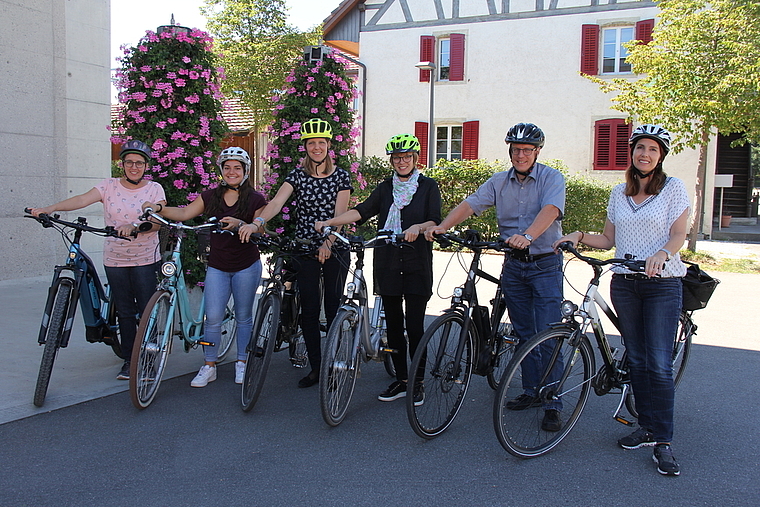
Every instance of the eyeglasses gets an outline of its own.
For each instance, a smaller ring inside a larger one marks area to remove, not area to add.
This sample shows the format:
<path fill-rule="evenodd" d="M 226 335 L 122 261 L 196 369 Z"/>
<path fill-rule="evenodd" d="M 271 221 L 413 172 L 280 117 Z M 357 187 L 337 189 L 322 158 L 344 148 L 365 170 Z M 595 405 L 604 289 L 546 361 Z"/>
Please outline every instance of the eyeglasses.
<path fill-rule="evenodd" d="M 527 155 L 536 151 L 537 151 L 537 147 L 525 148 L 518 148 L 512 147 L 513 154 L 514 153 L 518 154 L 522 153 Z"/>
<path fill-rule="evenodd" d="M 133 166 L 139 169 L 145 168 L 146 162 L 142 161 L 131 161 L 127 160 L 129 161 L 123 161 L 123 163 L 124 167 L 129 168 L 133 167 Z"/>
<path fill-rule="evenodd" d="M 407 155 L 396 156 L 392 156 L 391 159 L 393 163 L 402 162 L 400 161 L 408 162 L 412 160 L 414 155 L 410 154 L 405 154 Z"/>

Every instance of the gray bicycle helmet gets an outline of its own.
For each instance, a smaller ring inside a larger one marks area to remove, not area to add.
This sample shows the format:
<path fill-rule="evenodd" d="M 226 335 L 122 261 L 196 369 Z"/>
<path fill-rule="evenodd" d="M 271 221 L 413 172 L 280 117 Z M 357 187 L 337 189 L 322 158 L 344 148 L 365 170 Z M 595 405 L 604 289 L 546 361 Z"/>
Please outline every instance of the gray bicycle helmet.
<path fill-rule="evenodd" d="M 122 145 L 119 156 L 122 161 L 127 154 L 133 153 L 141 155 L 145 158 L 146 162 L 151 160 L 151 150 L 146 143 L 138 140 L 133 139 L 128 141 Z"/>
<path fill-rule="evenodd" d="M 251 160 L 246 150 L 239 147 L 228 147 L 220 153 L 217 160 L 217 164 L 221 175 L 223 166 L 226 161 L 233 160 L 239 161 L 243 165 L 244 175 L 241 184 L 246 181 L 249 175 L 249 170 L 251 166 Z M 224 182 L 221 183 L 226 186 Z"/>
<path fill-rule="evenodd" d="M 505 139 L 506 143 L 530 144 L 540 148 L 544 146 L 545 140 L 545 136 L 542 130 L 534 124 L 530 123 L 518 123 L 509 129 Z"/>
<path fill-rule="evenodd" d="M 642 124 L 633 131 L 629 141 L 631 156 L 637 141 L 643 138 L 648 138 L 658 142 L 662 149 L 663 153 L 662 158 L 664 159 L 670 150 L 671 139 L 671 135 L 666 129 L 659 125 L 651 124 Z"/>

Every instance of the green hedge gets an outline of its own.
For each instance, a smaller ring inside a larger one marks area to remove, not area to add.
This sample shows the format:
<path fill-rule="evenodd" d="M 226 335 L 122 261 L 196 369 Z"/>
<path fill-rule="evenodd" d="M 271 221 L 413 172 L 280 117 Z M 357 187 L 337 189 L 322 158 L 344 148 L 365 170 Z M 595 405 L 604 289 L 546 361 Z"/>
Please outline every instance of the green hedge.
<path fill-rule="evenodd" d="M 568 233 L 577 230 L 593 232 L 601 232 L 604 226 L 607 202 L 613 185 L 581 175 L 569 175 L 569 170 L 561 160 L 553 159 L 540 161 L 561 171 L 565 175 L 567 190 L 565 217 L 563 221 L 563 230 Z M 496 172 L 508 169 L 505 161 L 455 160 L 451 161 L 439 160 L 435 167 L 425 170 L 425 175 L 438 181 L 442 196 L 442 216 L 445 217 L 448 213 Z M 392 173 L 387 159 L 378 157 L 362 158 L 360 169 L 367 183 L 364 189 L 355 188 L 354 195 L 357 202 L 362 202 L 378 184 Z M 471 228 L 480 231 L 485 239 L 498 237 L 498 228 L 494 208 L 490 208 L 480 216 L 472 216 L 456 228 L 461 230 Z M 376 229 L 376 223 L 371 221 L 356 230 L 369 238 Z"/>

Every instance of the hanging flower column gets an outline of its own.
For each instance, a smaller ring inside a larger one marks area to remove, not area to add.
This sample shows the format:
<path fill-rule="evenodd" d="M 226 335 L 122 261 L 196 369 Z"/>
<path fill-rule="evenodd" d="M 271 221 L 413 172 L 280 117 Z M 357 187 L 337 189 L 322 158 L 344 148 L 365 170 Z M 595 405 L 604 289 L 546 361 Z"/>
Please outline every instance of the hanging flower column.
<path fill-rule="evenodd" d="M 355 113 L 351 106 L 354 98 L 354 92 L 346 72 L 348 61 L 335 52 L 324 55 L 324 60 L 313 63 L 305 60 L 300 61 L 286 79 L 288 86 L 272 98 L 274 120 L 269 130 L 271 141 L 268 147 L 269 171 L 265 178 L 262 191 L 272 198 L 289 172 L 298 166 L 300 161 L 306 154 L 300 138 L 300 123 L 311 118 L 319 118 L 329 122 L 333 129 L 332 147 L 330 154 L 336 162 L 336 166 L 349 172 L 355 188 L 363 188 L 367 185 L 359 171 L 359 162 L 356 156 L 356 140 L 360 130 L 354 125 Z M 295 204 L 291 202 L 283 207 L 282 214 L 271 224 L 278 233 L 292 234 L 295 229 Z"/>
<path fill-rule="evenodd" d="M 125 106 L 112 126 L 112 142 L 120 144 L 130 139 L 142 140 L 152 147 L 152 165 L 145 177 L 163 185 L 169 206 L 184 206 L 196 198 L 202 190 L 218 185 L 218 178 L 215 168 L 215 156 L 228 129 L 221 115 L 222 107 L 219 83 L 223 78 L 223 69 L 215 67 L 216 57 L 212 52 L 212 38 L 205 32 L 177 27 L 158 34 L 148 30 L 136 47 L 125 48 L 117 76 L 120 102 Z M 188 270 L 190 284 L 197 282 L 204 278 L 204 267 L 198 259 L 195 238 L 189 234 L 183 245 L 183 264 Z"/>

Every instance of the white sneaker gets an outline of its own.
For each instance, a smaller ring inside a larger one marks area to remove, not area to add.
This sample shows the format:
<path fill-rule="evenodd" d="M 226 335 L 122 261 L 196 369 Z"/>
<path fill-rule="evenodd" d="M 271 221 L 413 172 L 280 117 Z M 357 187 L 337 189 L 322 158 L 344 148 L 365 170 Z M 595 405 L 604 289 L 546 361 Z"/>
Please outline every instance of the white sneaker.
<path fill-rule="evenodd" d="M 207 365 L 204 364 L 201 368 L 198 373 L 191 382 L 191 387 L 204 387 L 210 382 L 216 380 L 217 376 L 216 371 L 216 367 Z"/>
<path fill-rule="evenodd" d="M 246 364 L 244 361 L 237 360 L 235 366 L 235 384 L 242 384 L 244 379 Z"/>

